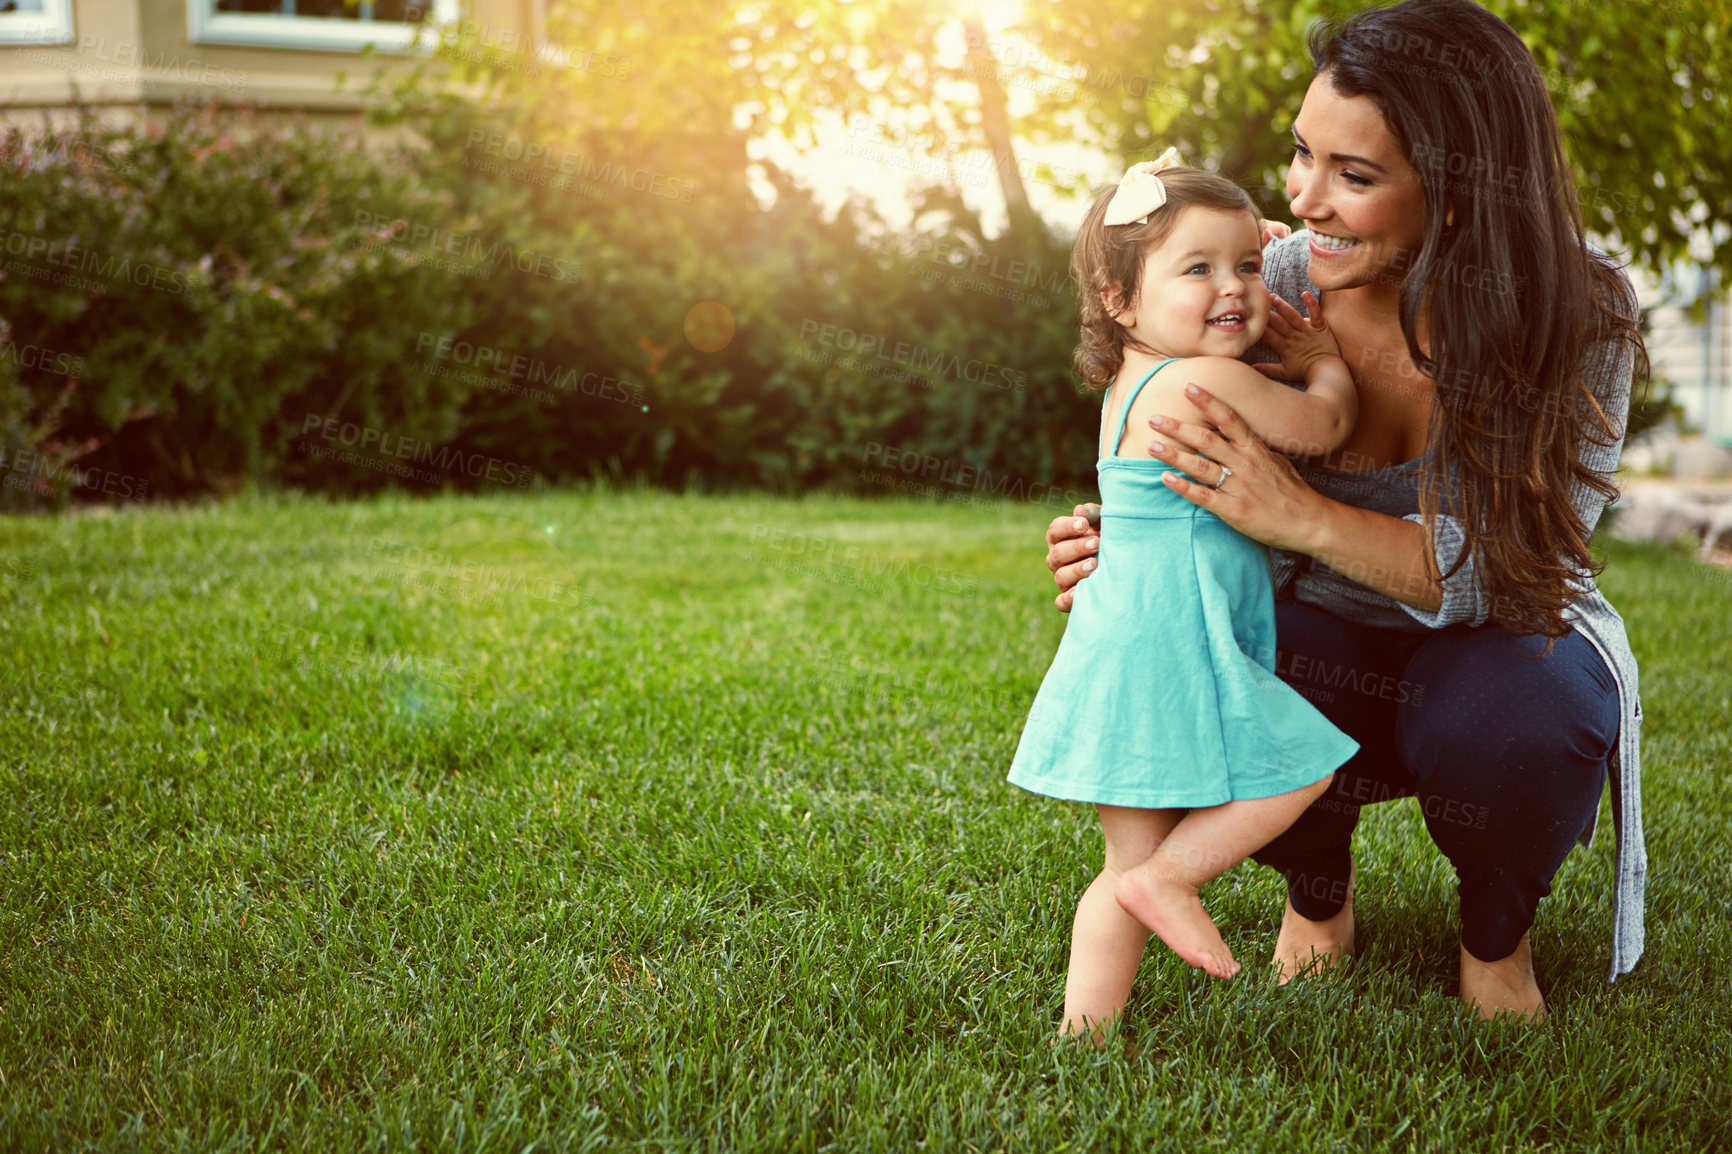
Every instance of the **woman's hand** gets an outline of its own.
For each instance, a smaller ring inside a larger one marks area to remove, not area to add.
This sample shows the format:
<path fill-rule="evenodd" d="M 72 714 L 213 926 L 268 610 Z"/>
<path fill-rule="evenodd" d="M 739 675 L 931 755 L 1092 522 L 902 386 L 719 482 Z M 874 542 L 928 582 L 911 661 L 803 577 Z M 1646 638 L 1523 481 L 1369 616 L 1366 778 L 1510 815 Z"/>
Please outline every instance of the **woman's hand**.
<path fill-rule="evenodd" d="M 1259 218 L 1259 225 L 1261 236 L 1261 245 L 1266 246 L 1274 239 L 1283 239 L 1289 237 L 1292 232 L 1291 226 L 1283 223 Z"/>
<path fill-rule="evenodd" d="M 1100 506 L 1096 504 L 1080 504 L 1075 507 L 1073 515 L 1056 518 L 1049 526 L 1046 536 L 1048 546 L 1047 563 L 1061 591 L 1054 600 L 1058 609 L 1065 612 L 1070 610 L 1075 586 L 1094 569 L 1099 545 Z"/>
<path fill-rule="evenodd" d="M 1158 413 L 1148 421 L 1153 434 L 1147 453 L 1203 483 L 1166 472 L 1162 480 L 1179 495 L 1210 511 L 1241 532 L 1272 547 L 1311 553 L 1329 504 L 1300 478 L 1291 461 L 1264 446 L 1233 408 L 1197 385 L 1188 385 L 1185 394 L 1207 417 L 1209 424 L 1191 424 Z"/>

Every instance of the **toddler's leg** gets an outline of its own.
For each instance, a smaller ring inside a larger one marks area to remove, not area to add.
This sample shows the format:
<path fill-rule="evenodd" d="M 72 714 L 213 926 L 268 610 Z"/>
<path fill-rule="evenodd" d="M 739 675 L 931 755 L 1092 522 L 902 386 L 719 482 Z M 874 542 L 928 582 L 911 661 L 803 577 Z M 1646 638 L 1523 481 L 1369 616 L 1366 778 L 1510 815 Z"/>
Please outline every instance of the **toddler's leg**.
<path fill-rule="evenodd" d="M 1080 899 L 1074 920 L 1062 1032 L 1069 1035 L 1091 1032 L 1091 1041 L 1099 1045 L 1106 1026 L 1125 1006 L 1150 932 L 1121 908 L 1113 893 L 1127 870 L 1149 859 L 1185 812 L 1181 810 L 1145 810 L 1101 805 L 1097 807 L 1106 843 L 1104 867 Z"/>
<path fill-rule="evenodd" d="M 1331 784 L 1333 773 L 1315 783 L 1274 797 L 1234 802 L 1189 811 L 1148 859 L 1122 875 L 1113 892 L 1119 905 L 1161 938 L 1187 963 L 1220 978 L 1231 978 L 1240 968 L 1199 900 L 1199 889 L 1283 832 Z"/>

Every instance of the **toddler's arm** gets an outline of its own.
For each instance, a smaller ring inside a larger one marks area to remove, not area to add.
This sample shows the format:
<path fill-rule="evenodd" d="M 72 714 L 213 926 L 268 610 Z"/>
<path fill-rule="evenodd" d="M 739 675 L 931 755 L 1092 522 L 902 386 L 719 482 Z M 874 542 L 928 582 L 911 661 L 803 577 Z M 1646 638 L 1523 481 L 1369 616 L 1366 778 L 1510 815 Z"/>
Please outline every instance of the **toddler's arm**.
<path fill-rule="evenodd" d="M 1357 414 L 1357 395 L 1350 371 L 1324 315 L 1322 303 L 1308 290 L 1301 294 L 1310 317 L 1303 317 L 1278 294 L 1271 294 L 1272 306 L 1265 339 L 1282 358 L 1280 366 L 1257 366 L 1264 375 L 1283 380 L 1305 380 L 1308 394 L 1340 405 L 1346 414 L 1346 431 L 1350 431 Z"/>
<path fill-rule="evenodd" d="M 1321 304 L 1308 291 L 1303 297 L 1311 316 L 1309 320 L 1277 295 L 1273 298 L 1269 324 L 1263 340 L 1282 355 L 1282 364 L 1250 366 L 1238 361 L 1215 357 L 1196 358 L 1186 363 L 1187 381 L 1201 385 L 1232 406 L 1263 441 L 1277 451 L 1290 456 L 1316 456 L 1336 448 L 1348 438 L 1357 416 L 1358 397 L 1351 373 L 1324 318 Z M 1280 383 L 1284 380 L 1304 380 L 1308 387 L 1303 393 Z"/>

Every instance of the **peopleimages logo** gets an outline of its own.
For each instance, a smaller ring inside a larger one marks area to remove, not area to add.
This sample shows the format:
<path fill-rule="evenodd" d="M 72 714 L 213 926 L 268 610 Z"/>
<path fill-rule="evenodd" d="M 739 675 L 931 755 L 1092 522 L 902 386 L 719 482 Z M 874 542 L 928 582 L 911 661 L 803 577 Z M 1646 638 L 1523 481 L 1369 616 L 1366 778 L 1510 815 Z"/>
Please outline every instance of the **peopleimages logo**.
<path fill-rule="evenodd" d="M 1182 90 L 1161 85 L 1156 77 L 1102 66 L 1087 66 L 1060 60 L 1029 44 L 989 36 L 983 31 L 970 30 L 965 34 L 970 56 L 963 70 L 972 76 L 995 75 L 1005 86 L 1034 87 L 1073 100 L 1092 102 L 1100 100 L 1102 94 L 1123 94 L 1145 104 L 1158 103 L 1182 107 L 1188 105 L 1188 97 Z M 1022 71 L 1050 78 L 1030 86 L 1017 75 Z"/>
<path fill-rule="evenodd" d="M 758 524 L 751 529 L 750 540 L 753 545 L 782 556 L 773 557 L 755 550 L 747 555 L 749 563 L 778 565 L 797 575 L 810 576 L 837 583 L 863 587 L 865 578 L 907 580 L 918 586 L 948 593 L 971 593 L 979 591 L 979 579 L 956 571 L 939 569 L 924 562 L 913 562 L 883 555 L 838 541 L 777 526 Z"/>
<path fill-rule="evenodd" d="M 380 577 L 392 577 L 408 587 L 424 588 L 465 601 L 521 596 L 579 610 L 583 605 L 582 589 L 569 581 L 558 581 L 544 573 L 524 570 L 510 564 L 495 564 L 430 548 L 402 544 L 376 537 L 368 541 L 366 554 Z"/>
<path fill-rule="evenodd" d="M 996 186 L 1001 159 L 988 148 L 957 143 L 933 132 L 916 132 L 902 126 L 888 125 L 858 113 L 848 124 L 848 155 L 925 175 L 938 176 L 979 187 Z M 1044 182 L 1065 189 L 1086 179 L 1082 170 L 1027 158 L 1015 158 L 1013 164 L 1025 180 Z"/>
<path fill-rule="evenodd" d="M 439 446 L 416 438 L 397 435 L 351 422 L 344 422 L 318 414 L 307 414 L 303 420 L 302 437 L 316 430 L 323 441 L 392 459 L 426 465 L 448 474 L 455 472 L 509 486 L 529 487 L 535 475 L 531 468 L 477 453 L 466 453 L 450 446 Z M 339 458 L 348 463 L 370 464 L 366 458 L 350 453 Z M 315 455 L 334 456 L 330 451 L 318 452 L 314 445 Z"/>
<path fill-rule="evenodd" d="M 856 356 L 891 362 L 914 374 L 941 377 L 981 384 L 1004 390 L 1024 391 L 1027 373 L 972 358 L 966 360 L 957 354 L 890 338 L 886 335 L 865 333 L 846 327 L 807 319 L 802 322 L 801 333 L 802 340 Z"/>
<path fill-rule="evenodd" d="M 0 342 L 0 364 L 12 363 L 24 368 L 34 369 L 49 374 L 79 379 L 83 377 L 85 364 L 83 357 L 57 351 L 50 348 L 8 340 Z"/>
<path fill-rule="evenodd" d="M 588 74 L 607 79 L 629 80 L 634 68 L 633 61 L 606 52 L 557 44 L 521 29 L 498 27 L 465 18 L 445 25 L 438 30 L 441 48 L 462 58 L 487 60 L 494 65 L 539 76 L 544 66 Z M 519 63 L 501 58 L 511 55 L 524 57 Z"/>
<path fill-rule="evenodd" d="M 105 168 L 124 173 L 130 173 L 136 165 L 126 145 L 101 146 L 85 140 L 52 137 L 41 141 L 20 140 L 13 142 L 0 141 L 0 162 L 8 161 L 46 167 L 64 165 Z"/>
<path fill-rule="evenodd" d="M 409 249 L 423 250 L 476 262 L 476 266 L 491 271 L 501 264 L 507 264 L 521 272 L 565 282 L 576 282 L 581 276 L 582 264 L 580 260 L 515 248 L 507 242 L 497 241 L 490 243 L 478 234 L 450 232 L 421 224 L 412 224 L 405 219 L 360 211 L 355 214 L 355 225 L 362 229 L 375 229 L 388 232 L 388 236 L 376 238 L 378 242 L 394 243 Z"/>
<path fill-rule="evenodd" d="M 545 171 L 603 186 L 612 185 L 660 198 L 687 204 L 692 203 L 696 186 L 694 182 L 651 170 L 605 161 L 557 147 L 482 129 L 471 129 L 466 139 L 465 152 L 477 150 L 488 156 L 523 165 L 527 171 L 538 166 Z"/>
<path fill-rule="evenodd" d="M 483 387 L 494 387 L 488 378 L 498 377 L 522 384 L 526 388 L 508 390 L 524 395 L 542 393 L 542 399 L 553 400 L 552 395 L 530 387 L 543 384 L 563 392 L 625 403 L 639 403 L 643 399 L 644 385 L 595 372 L 555 365 L 526 355 L 423 331 L 418 334 L 416 351 L 429 359 L 474 369 L 477 382 L 484 382 Z M 431 366 L 432 375 L 447 375 L 439 366 Z"/>
<path fill-rule="evenodd" d="M 1057 508 L 1070 508 L 1087 501 L 1088 495 L 1077 490 L 1037 481 L 1032 483 L 1021 477 L 1006 471 L 994 472 L 990 468 L 952 461 L 915 450 L 886 445 L 879 442 L 867 442 L 860 457 L 864 466 L 879 465 L 887 474 L 899 473 L 909 480 L 931 481 L 996 497 L 1033 502 Z M 888 476 L 882 478 L 863 469 L 860 478 L 884 483 Z"/>
<path fill-rule="evenodd" d="M 80 36 L 76 53 L 34 50 L 24 56 L 33 63 L 62 69 L 96 74 L 104 78 L 120 80 L 136 77 L 138 70 L 171 77 L 188 83 L 215 88 L 238 95 L 244 93 L 249 83 L 249 73 L 209 64 L 194 57 L 184 62 L 178 56 L 159 51 L 153 56 L 139 45 L 124 41 L 117 41 L 111 45 L 106 37 L 86 33 Z M 91 59 L 110 66 L 106 68 L 91 67 Z"/>
<path fill-rule="evenodd" d="M 54 241 L 45 237 L 13 231 L 0 230 L 0 253 L 23 258 L 25 262 L 40 261 L 53 268 L 75 273 L 90 273 L 113 280 L 127 281 L 139 287 L 156 289 L 182 296 L 198 284 L 180 270 L 131 259 L 126 256 L 108 256 L 82 247 L 75 241 Z"/>
<path fill-rule="evenodd" d="M 99 468 L 82 468 L 72 462 L 27 448 L 0 449 L 0 474 L 4 474 L 4 487 L 45 496 L 54 494 L 62 484 L 85 495 L 99 494 L 137 501 L 144 501 L 148 494 L 148 480 Z"/>
<path fill-rule="evenodd" d="M 928 261 L 956 273 L 983 276 L 1025 287 L 1035 287 L 1043 291 L 1059 291 L 1069 283 L 1069 271 L 1061 269 L 1046 269 L 1037 263 L 1011 259 L 988 252 L 977 252 L 959 244 L 940 244 L 935 238 L 923 236 L 916 241 L 913 250 L 916 256 L 925 256 Z"/>

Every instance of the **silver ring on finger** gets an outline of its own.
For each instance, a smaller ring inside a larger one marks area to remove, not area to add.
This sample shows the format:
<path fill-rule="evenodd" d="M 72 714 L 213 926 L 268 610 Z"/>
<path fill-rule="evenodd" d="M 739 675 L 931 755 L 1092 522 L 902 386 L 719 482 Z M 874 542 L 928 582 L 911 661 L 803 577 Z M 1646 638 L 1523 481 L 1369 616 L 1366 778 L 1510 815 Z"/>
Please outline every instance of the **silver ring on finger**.
<path fill-rule="evenodd" d="M 1217 463 L 1221 471 L 1221 476 L 1213 487 L 1217 491 L 1221 489 L 1233 472 L 1230 468 L 1222 464 Z"/>

